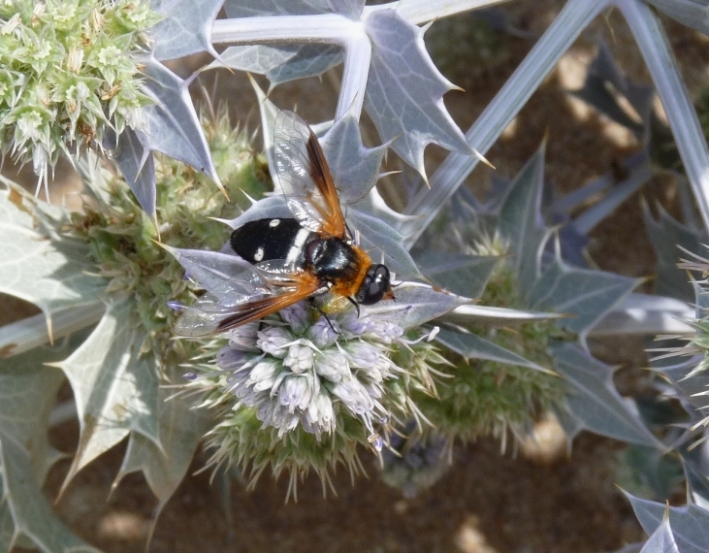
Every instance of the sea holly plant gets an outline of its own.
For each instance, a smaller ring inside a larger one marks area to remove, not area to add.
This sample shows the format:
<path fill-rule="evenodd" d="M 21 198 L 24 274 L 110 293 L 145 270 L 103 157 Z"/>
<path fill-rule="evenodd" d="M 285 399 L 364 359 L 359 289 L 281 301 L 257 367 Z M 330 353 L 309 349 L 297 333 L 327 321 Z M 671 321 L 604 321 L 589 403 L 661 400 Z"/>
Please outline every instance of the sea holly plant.
<path fill-rule="evenodd" d="M 289 472 L 293 493 L 298 476 L 314 470 L 327 486 L 331 470 L 341 463 L 356 473 L 365 455 L 407 465 L 385 467 L 409 495 L 441 474 L 439 462 L 454 440 L 489 435 L 522 437 L 544 412 L 553 411 L 571 438 L 583 428 L 659 452 L 674 446 L 675 434 L 662 428 L 651 433 L 637 406 L 614 390 L 612 369 L 590 355 L 587 337 L 613 331 L 613 316 L 630 312 L 636 280 L 580 267 L 580 239 L 648 176 L 646 159 L 634 167 L 623 191 L 559 229 L 560 204 L 543 204 L 543 149 L 506 185 L 500 181 L 490 202 L 478 202 L 460 185 L 485 153 L 587 24 L 607 8 L 616 7 L 626 19 L 640 47 L 666 111 L 704 226 L 709 220 L 705 181 L 709 165 L 706 142 L 656 13 L 643 0 L 570 1 L 465 136 L 443 106 L 443 93 L 454 88 L 433 65 L 422 40 L 428 22 L 493 3 L 485 0 L 412 0 L 367 6 L 360 0 L 186 2 L 182 0 L 33 2 L 7 0 L 0 7 L 0 116 L 4 153 L 33 165 L 43 181 L 60 154 L 70 156 L 82 174 L 86 204 L 79 214 L 36 201 L 7 180 L 0 191 L 0 291 L 35 303 L 43 314 L 0 329 L 0 392 L 6 395 L 0 406 L 0 547 L 33 546 L 44 551 L 90 550 L 52 515 L 39 488 L 59 455 L 47 443 L 47 425 L 59 385 L 69 381 L 82 433 L 63 488 L 85 466 L 126 438 L 129 444 L 116 482 L 131 472 L 142 470 L 162 509 L 184 476 L 200 440 L 206 444 L 212 465 L 235 464 L 250 471 L 253 480 L 264 472 Z M 187 88 L 194 78 L 180 79 L 161 62 L 204 50 L 213 54 L 218 65 L 265 75 L 272 87 L 343 64 L 337 109 L 317 129 L 348 219 L 361 245 L 397 273 L 396 299 L 355 310 L 348 305 L 305 302 L 224 334 L 193 340 L 174 340 L 174 323 L 197 297 L 248 294 L 263 286 L 256 271 L 226 248 L 230 230 L 254 219 L 292 216 L 277 187 L 269 197 L 268 164 L 273 172 L 272 131 L 277 109 L 259 93 L 265 158 L 218 113 L 199 121 Z M 386 149 L 393 150 L 420 175 L 402 214 L 391 210 L 378 195 L 376 183 Z M 647 551 L 672 536 L 681 547 L 682 516 L 671 510 L 662 523 L 655 506 L 635 510 L 651 537 Z M 703 379 L 689 380 L 680 370 L 670 379 L 678 403 L 702 402 Z M 687 453 L 682 460 L 696 505 L 707 498 L 703 466 Z M 432 142 L 454 153 L 428 178 L 424 169 L 424 149 Z M 370 149 L 362 144 L 358 125 L 364 108 L 380 135 Z M 655 0 L 651 4 L 682 21 L 696 3 Z M 616 74 L 608 82 L 647 106 L 651 92 L 644 88 L 635 96 Z M 665 298 L 643 299 L 643 311 L 670 312 Z M 669 234 L 668 225 L 658 225 L 655 234 Z M 653 332 L 637 323 L 631 332 Z M 215 45 L 232 45 L 217 55 Z"/>
<path fill-rule="evenodd" d="M 51 409 L 57 388 L 65 379 L 71 384 L 81 425 L 81 443 L 75 454 L 64 487 L 69 484 L 75 474 L 102 453 L 127 437 L 128 447 L 118 479 L 131 472 L 142 470 L 159 500 L 160 510 L 184 476 L 199 441 L 210 425 L 204 412 L 190 410 L 191 401 L 165 401 L 172 393 L 162 385 L 182 379 L 179 364 L 198 355 L 198 345 L 172 340 L 172 328 L 177 314 L 171 301 L 189 303 L 194 293 L 176 260 L 158 243 L 158 238 L 176 247 L 195 245 L 210 249 L 219 249 L 228 235 L 221 224 L 208 218 L 232 218 L 241 210 L 238 203 L 228 201 L 205 176 L 200 178 L 189 166 L 166 157 L 157 158 L 158 214 L 171 222 L 156 229 L 115 168 L 89 157 L 78 164 L 86 184 L 84 209 L 76 214 L 34 200 L 8 180 L 0 194 L 3 231 L 9 239 L 4 246 L 5 259 L 0 270 L 1 290 L 39 305 L 54 332 L 47 337 L 58 342 L 73 328 L 96 326 L 59 352 L 45 353 L 32 349 L 23 353 L 22 328 L 6 343 L 5 354 L 20 354 L 3 360 L 2 370 L 8 382 L 24 376 L 26 366 L 40 367 L 49 360 L 53 368 L 45 368 L 34 376 L 56 382 L 43 399 Z M 63 550 L 73 542 L 59 539 L 55 529 L 59 523 L 51 517 L 40 495 L 24 495 L 14 491 L 27 473 L 10 471 L 10 467 L 24 467 L 26 457 L 37 470 L 29 481 L 41 484 L 49 467 L 59 458 L 52 449 L 38 446 L 22 450 L 22 442 L 7 443 L 3 435 L 3 486 L 11 492 L 1 506 L 4 520 L 11 521 L 9 544 L 28 537 L 41 550 Z M 222 178 L 233 186 L 228 192 L 260 195 L 271 186 L 246 134 L 232 128 L 222 111 L 204 124 Z M 9 419 L 18 410 L 11 400 L 2 403 Z M 46 435 L 46 418 L 37 418 L 37 431 Z M 32 518 L 32 511 L 47 510 L 47 517 Z M 67 324 L 62 329 L 53 324 L 58 319 Z M 44 389 L 35 385 L 37 395 Z"/>
<path fill-rule="evenodd" d="M 422 273 L 438 283 L 460 293 L 470 290 L 470 282 L 477 283 L 481 303 L 490 308 L 502 306 L 530 314 L 546 312 L 548 316 L 526 322 L 522 318 L 515 320 L 515 329 L 505 328 L 511 321 L 493 322 L 482 313 L 472 314 L 465 305 L 456 311 L 435 339 L 454 355 L 455 369 L 441 369 L 450 377 L 441 381 L 437 398 L 421 397 L 421 412 L 435 424 L 435 434 L 451 438 L 473 439 L 490 433 L 502 439 L 510 432 L 517 437 L 525 436 L 540 413 L 554 411 L 571 439 L 582 429 L 660 450 L 662 446 L 613 387 L 611 368 L 591 356 L 586 345 L 588 331 L 637 286 L 637 281 L 617 275 L 570 266 L 561 257 L 558 238 L 546 224 L 542 212 L 544 150 L 543 146 L 507 186 L 501 197 L 482 205 L 466 203 L 464 195 L 422 238 L 421 249 L 414 252 Z M 545 256 L 547 242 L 557 243 L 551 255 Z M 436 229 L 442 225 L 450 231 L 442 234 Z M 549 317 L 549 313 L 564 314 L 559 318 Z"/>

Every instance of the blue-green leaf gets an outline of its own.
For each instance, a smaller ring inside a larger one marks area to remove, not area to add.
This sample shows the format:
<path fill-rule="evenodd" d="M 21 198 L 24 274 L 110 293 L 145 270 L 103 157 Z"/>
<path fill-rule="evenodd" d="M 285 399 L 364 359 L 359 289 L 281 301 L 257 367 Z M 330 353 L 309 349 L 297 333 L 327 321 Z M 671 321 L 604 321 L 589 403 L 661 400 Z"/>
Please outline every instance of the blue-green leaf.
<path fill-rule="evenodd" d="M 677 264 L 681 256 L 687 257 L 679 248 L 680 246 L 692 253 L 701 255 L 705 251 L 704 244 L 709 244 L 709 236 L 706 232 L 692 229 L 678 222 L 661 206 L 657 206 L 658 214 L 658 219 L 654 218 L 646 202 L 642 202 L 643 213 L 648 235 L 653 246 L 657 257 L 655 284 L 655 294 L 672 297 L 690 302 L 694 300 L 694 291 L 685 271 L 678 269 Z"/>
<path fill-rule="evenodd" d="M 497 231 L 510 245 L 512 256 L 512 263 L 521 283 L 534 282 L 537 277 L 543 248 L 550 234 L 544 223 L 541 212 L 541 205 L 543 185 L 545 148 L 543 143 L 535 154 L 529 159 L 510 185 L 499 209 L 499 218 L 497 224 Z"/>
<path fill-rule="evenodd" d="M 279 84 L 302 78 L 318 76 L 342 62 L 341 48 L 334 45 L 308 44 L 300 45 L 259 45 L 231 46 L 222 53 L 219 59 L 214 61 L 208 68 L 214 68 L 226 66 L 235 69 L 252 73 L 265 75 L 269 80 L 272 88 Z"/>
<path fill-rule="evenodd" d="M 327 160 L 342 204 L 353 204 L 363 199 L 375 184 L 378 179 L 382 160 L 386 151 L 386 144 L 372 149 L 365 147 L 362 142 L 358 121 L 350 111 L 347 114 L 336 121 L 320 141 Z"/>
<path fill-rule="evenodd" d="M 148 142 L 142 144 L 145 148 L 161 152 L 172 158 L 188 164 L 209 177 L 220 186 L 220 182 L 211 158 L 208 145 L 202 129 L 188 90 L 189 81 L 181 79 L 153 58 L 146 60 L 146 86 L 154 97 L 157 104 L 146 106 L 142 111 L 145 122 L 145 134 Z"/>
<path fill-rule="evenodd" d="M 160 395 L 160 412 L 158 417 L 159 433 L 159 447 L 155 442 L 136 432 L 131 433 L 123 463 L 114 483 L 114 488 L 125 475 L 133 472 L 142 471 L 151 489 L 158 499 L 159 503 L 155 519 L 184 478 L 198 444 L 204 434 L 209 430 L 210 420 L 205 411 L 192 409 L 193 402 L 183 397 L 171 397 L 174 391 L 162 389 Z"/>
<path fill-rule="evenodd" d="M 675 540 L 674 534 L 670 524 L 669 518 L 665 518 L 662 522 L 652 534 L 642 549 L 640 553 L 680 553 L 680 550 Z"/>
<path fill-rule="evenodd" d="M 88 257 L 88 247 L 82 242 L 66 237 L 57 245 L 48 234 L 34 227 L 34 218 L 25 214 L 31 212 L 27 199 L 13 189 L 0 191 L 0 213 L 9 214 L 7 218 L 0 219 L 0 232 L 3 238 L 0 244 L 0 292 L 20 298 L 35 304 L 44 312 L 51 333 L 51 316 L 54 311 L 93 303 L 105 285 L 104 280 L 88 274 L 92 268 L 79 260 Z M 71 256 L 66 255 L 65 251 L 71 252 Z"/>
<path fill-rule="evenodd" d="M 377 218 L 355 209 L 350 209 L 347 214 L 348 221 L 351 222 L 352 228 L 360 232 L 360 246 L 369 253 L 375 263 L 382 262 L 400 277 L 414 277 L 421 276 L 417 266 L 403 242 L 404 238 L 399 232 Z"/>
<path fill-rule="evenodd" d="M 558 325 L 578 335 L 581 343 L 585 343 L 586 334 L 596 323 L 639 284 L 637 280 L 610 273 L 569 267 L 556 257 L 544 271 L 528 292 L 527 305 L 530 309 L 554 311 L 574 316 L 558 320 Z"/>
<path fill-rule="evenodd" d="M 101 553 L 97 549 L 90 546 L 77 537 L 54 515 L 43 494 L 32 467 L 31 458 L 25 449 L 13 439 L 6 436 L 0 430 L 0 461 L 7 504 L 14 523 L 16 537 L 20 535 L 26 536 L 44 553 L 77 553 L 82 552 Z"/>
<path fill-rule="evenodd" d="M 689 505 L 682 507 L 669 507 L 669 521 L 679 553 L 707 553 L 707 530 L 709 526 L 709 512 L 694 505 Z M 643 529 L 651 535 L 662 525 L 667 505 L 635 497 L 625 492 Z"/>
<path fill-rule="evenodd" d="M 132 431 L 138 432 L 159 444 L 157 416 L 158 400 L 157 364 L 153 354 L 141 354 L 140 349 L 146 335 L 136 320 L 135 305 L 131 299 L 109 305 L 105 315 L 85 342 L 69 357 L 56 365 L 64 371 L 70 381 L 75 397 L 81 430 L 79 447 L 65 481 L 65 486 L 81 468 L 125 438 Z"/>
<path fill-rule="evenodd" d="M 572 93 L 591 105 L 619 124 L 624 126 L 634 132 L 637 136 L 642 136 L 646 125 L 649 121 L 655 89 L 651 86 L 637 85 L 623 76 L 614 59 L 612 54 L 605 41 L 600 39 L 597 56 L 589 67 L 583 88 Z M 637 113 L 637 117 L 632 117 L 618 102 L 617 98 L 611 91 L 621 93 L 630 103 Z"/>
<path fill-rule="evenodd" d="M 24 537 L 44 552 L 61 552 L 78 550 L 95 551 L 73 535 L 53 514 L 41 489 L 48 470 L 61 455 L 50 446 L 48 436 L 48 424 L 50 413 L 56 402 L 56 394 L 64 379 L 62 372 L 43 364 L 63 358 L 76 345 L 72 339 L 56 347 L 41 347 L 13 357 L 0 360 L 0 495 L 3 499 L 0 503 L 0 552 L 4 553 L 13 545 L 29 547 L 24 541 L 17 541 Z"/>
<path fill-rule="evenodd" d="M 149 30 L 149 36 L 155 43 L 153 53 L 157 60 L 169 60 L 205 51 L 217 56 L 211 42 L 211 36 L 212 26 L 225 0 L 202 0 L 195 2 L 188 0 L 151 0 L 151 8 L 165 17 Z"/>
<path fill-rule="evenodd" d="M 383 301 L 371 306 L 361 306 L 362 312 L 371 317 L 386 320 L 390 320 L 397 325 L 406 329 L 416 327 L 443 315 L 460 306 L 471 302 L 473 300 L 443 291 L 437 290 L 430 286 L 412 282 L 405 282 L 395 288 L 396 301 Z"/>
<path fill-rule="evenodd" d="M 156 214 L 156 190 L 154 160 L 153 153 L 142 145 L 149 141 L 142 131 L 135 130 L 127 126 L 117 138 L 116 146 L 113 152 L 114 158 L 126 181 L 133 192 L 140 205 L 149 216 L 154 219 Z"/>
<path fill-rule="evenodd" d="M 477 298 L 482 294 L 489 279 L 496 265 L 500 262 L 500 258 L 496 257 L 475 256 L 431 250 L 426 250 L 416 256 L 415 260 L 422 274 L 437 285 L 457 294 L 473 298 Z"/>
<path fill-rule="evenodd" d="M 709 0 L 647 0 L 653 5 L 677 21 L 702 33 L 709 36 Z"/>
<path fill-rule="evenodd" d="M 444 93 L 455 88 L 437 70 L 425 48 L 423 37 L 424 31 L 407 21 L 395 10 L 379 10 L 371 13 L 365 22 L 366 31 L 372 44 L 372 55 L 367 90 L 364 100 L 366 109 L 384 142 L 394 140 L 392 147 L 404 160 L 421 174 L 425 175 L 423 156 L 425 147 L 431 143 L 465 154 L 472 154 L 471 148 L 445 108 L 442 99 Z"/>
<path fill-rule="evenodd" d="M 573 429 L 565 428 L 572 438 L 575 432 L 582 428 L 616 439 L 649 447 L 663 449 L 663 445 L 652 435 L 637 415 L 615 389 L 612 378 L 613 369 L 592 357 L 578 346 L 567 343 L 561 343 L 549 349 L 554 361 L 554 369 L 568 381 L 569 389 L 566 399 L 567 406 L 566 415 L 576 422 Z"/>
<path fill-rule="evenodd" d="M 30 458 L 37 480 L 43 482 L 48 470 L 57 459 L 58 455 L 48 442 L 48 424 L 49 414 L 56 402 L 56 395 L 60 385 L 65 381 L 60 370 L 46 367 L 44 363 L 56 361 L 67 355 L 70 349 L 64 342 L 60 347 L 41 347 L 10 358 L 0 359 L 0 432 L 7 439 L 11 439 L 24 446 Z"/>
<path fill-rule="evenodd" d="M 546 372 L 550 371 L 542 367 L 537 364 L 530 361 L 521 356 L 477 335 L 457 332 L 450 330 L 442 329 L 436 336 L 436 340 L 450 349 L 467 359 L 471 358 L 484 359 L 495 362 L 517 366 L 523 366 L 531 369 Z"/>

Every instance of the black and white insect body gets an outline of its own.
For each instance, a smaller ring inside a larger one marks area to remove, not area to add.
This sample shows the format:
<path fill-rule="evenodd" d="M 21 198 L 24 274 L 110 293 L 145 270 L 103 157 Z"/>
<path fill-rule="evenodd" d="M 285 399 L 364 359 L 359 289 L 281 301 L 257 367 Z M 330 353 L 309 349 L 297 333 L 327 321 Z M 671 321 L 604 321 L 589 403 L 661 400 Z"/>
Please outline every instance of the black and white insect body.
<path fill-rule="evenodd" d="M 186 336 L 201 336 L 230 329 L 262 318 L 304 299 L 329 292 L 346 298 L 356 306 L 373 304 L 383 299 L 393 298 L 388 267 L 382 264 L 374 264 L 369 256 L 353 239 L 344 219 L 337 192 L 320 144 L 311 129 L 294 113 L 285 111 L 278 114 L 274 134 L 275 178 L 283 189 L 292 218 L 272 218 L 249 221 L 232 232 L 230 244 L 235 253 L 254 266 L 261 278 L 265 279 L 267 292 L 250 297 L 230 298 L 229 307 L 225 310 L 212 294 L 207 294 L 195 302 L 178 321 L 175 331 Z"/>

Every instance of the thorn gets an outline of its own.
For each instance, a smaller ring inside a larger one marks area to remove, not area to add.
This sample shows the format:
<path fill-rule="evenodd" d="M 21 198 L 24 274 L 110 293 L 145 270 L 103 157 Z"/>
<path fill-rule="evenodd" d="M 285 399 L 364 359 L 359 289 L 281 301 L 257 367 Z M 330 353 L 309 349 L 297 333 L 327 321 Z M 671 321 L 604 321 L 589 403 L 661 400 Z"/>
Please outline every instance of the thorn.
<path fill-rule="evenodd" d="M 251 203 L 253 205 L 258 202 L 257 201 L 249 195 L 246 191 L 240 189 L 240 190 L 242 193 Z"/>
<path fill-rule="evenodd" d="M 151 216 L 151 221 L 155 229 L 157 237 L 157 243 L 161 243 L 160 229 L 159 228 L 157 218 L 155 214 Z"/>
<path fill-rule="evenodd" d="M 50 343 L 50 345 L 54 346 L 53 329 L 53 325 L 52 321 L 51 316 L 49 313 L 46 317 L 47 330 Z"/>
<path fill-rule="evenodd" d="M 436 20 L 437 19 L 433 19 L 425 24 L 421 27 L 420 28 L 420 34 L 423 35 L 427 32 Z"/>
<path fill-rule="evenodd" d="M 477 149 L 473 148 L 472 149 L 473 155 L 479 160 L 489 167 L 494 170 L 497 168 L 483 156 Z"/>
<path fill-rule="evenodd" d="M 421 173 L 420 174 L 426 186 L 430 191 L 431 188 L 430 183 L 427 176 L 425 172 Z"/>
<path fill-rule="evenodd" d="M 207 217 L 207 219 L 221 223 L 226 225 L 233 229 L 234 227 L 230 224 L 234 221 L 216 217 Z"/>
<path fill-rule="evenodd" d="M 379 173 L 377 180 L 380 180 L 387 177 L 403 173 L 403 171 L 401 170 L 394 170 L 386 172 L 382 173 Z"/>

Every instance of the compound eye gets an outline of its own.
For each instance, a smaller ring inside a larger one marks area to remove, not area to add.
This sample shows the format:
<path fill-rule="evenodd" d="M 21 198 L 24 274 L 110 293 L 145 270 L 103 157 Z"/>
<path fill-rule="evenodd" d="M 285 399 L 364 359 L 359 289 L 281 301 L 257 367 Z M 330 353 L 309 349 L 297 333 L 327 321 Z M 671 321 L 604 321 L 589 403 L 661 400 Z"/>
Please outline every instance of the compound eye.
<path fill-rule="evenodd" d="M 381 264 L 374 267 L 370 268 L 364 284 L 365 288 L 361 303 L 365 305 L 370 305 L 379 302 L 390 289 L 390 275 L 387 267 Z"/>

